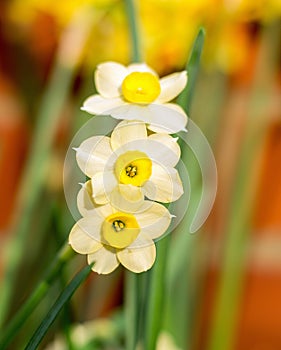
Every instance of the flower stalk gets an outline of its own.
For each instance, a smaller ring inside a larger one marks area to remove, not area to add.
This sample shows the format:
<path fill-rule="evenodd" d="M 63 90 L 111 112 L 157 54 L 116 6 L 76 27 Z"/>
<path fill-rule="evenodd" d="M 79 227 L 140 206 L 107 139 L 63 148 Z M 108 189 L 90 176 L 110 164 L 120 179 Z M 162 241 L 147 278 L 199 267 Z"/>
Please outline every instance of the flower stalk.
<path fill-rule="evenodd" d="M 34 209 L 40 197 L 47 173 L 48 161 L 50 154 L 53 141 L 61 115 L 62 110 L 74 77 L 76 70 L 93 22 L 92 16 L 86 16 L 82 27 L 80 19 L 75 17 L 66 30 L 61 42 L 53 71 L 45 93 L 43 97 L 37 123 L 31 148 L 31 152 L 22 180 L 17 213 L 13 235 L 4 252 L 4 276 L 0 288 L 0 329 L 6 318 L 9 308 L 12 290 L 16 277 L 18 267 L 23 254 L 24 246 L 34 214 Z M 69 50 L 69 45 L 73 38 L 77 38 L 77 34 L 80 39 L 79 44 L 72 53 Z M 83 16 L 84 10 L 81 13 Z"/>
<path fill-rule="evenodd" d="M 125 324 L 126 326 L 125 330 L 126 340 L 126 350 L 135 350 L 139 339 L 139 323 L 138 319 L 142 309 L 140 304 L 141 300 L 141 296 L 140 289 L 141 280 L 143 280 L 142 276 L 126 271 L 125 280 L 125 314 L 126 320 Z M 132 62 L 141 62 L 140 45 L 140 37 L 137 23 L 136 22 L 136 15 L 135 11 L 134 0 L 125 0 L 126 9 L 128 22 L 129 26 L 129 32 L 131 36 L 132 54 Z"/>
<path fill-rule="evenodd" d="M 145 301 L 147 310 L 145 323 L 145 327 L 144 348 L 148 350 L 154 350 L 156 347 L 156 342 L 163 325 L 163 309 L 165 304 L 166 288 L 166 272 L 169 248 L 171 241 L 171 235 L 168 235 L 156 244 L 157 248 L 157 259 L 155 264 L 152 269 L 149 273 L 149 288 L 147 288 L 146 296 Z"/>
<path fill-rule="evenodd" d="M 266 59 L 262 60 L 263 50 L 259 52 L 259 63 L 266 62 L 264 66 L 258 66 L 256 70 L 255 82 L 248 114 L 249 116 L 238 162 L 235 179 L 231 210 L 227 230 L 228 235 L 224 250 L 225 258 L 223 262 L 220 282 L 218 286 L 217 298 L 215 305 L 215 309 L 208 347 L 208 350 L 220 350 L 233 348 L 238 317 L 239 307 L 243 290 L 244 275 L 246 259 L 246 252 L 251 230 L 251 218 L 252 220 L 255 193 L 258 183 L 257 161 L 261 156 L 265 139 L 265 130 L 267 130 L 269 121 L 268 116 L 268 104 L 272 91 L 264 88 L 268 85 L 268 81 L 264 81 L 264 77 L 273 77 L 274 71 L 274 63 L 277 67 L 277 58 L 279 54 L 277 42 L 280 41 L 280 30 L 277 30 L 276 26 L 272 26 L 263 30 L 262 40 L 265 45 L 273 40 L 274 44 L 271 44 L 266 52 Z M 266 99 L 261 103 L 260 98 L 263 88 Z M 268 70 L 268 74 L 263 73 Z M 261 44 L 261 48 L 265 47 Z"/>
<path fill-rule="evenodd" d="M 19 310 L 18 312 L 8 325 L 2 334 L 0 338 L 0 348 L 3 349 L 7 347 L 16 335 L 24 325 L 25 322 L 28 317 L 34 310 L 44 297 L 53 283 L 60 274 L 61 270 L 65 265 L 74 255 L 73 251 L 67 242 L 61 249 L 58 254 L 49 270 L 47 272 L 45 277 L 39 284 L 35 289 L 28 299 Z"/>
<path fill-rule="evenodd" d="M 136 5 L 134 0 L 125 0 L 125 4 L 127 15 L 128 24 L 130 29 L 129 33 L 130 33 L 131 37 L 132 53 L 132 61 L 135 62 L 140 62 L 142 61 L 141 52 L 140 37 L 139 32 L 139 23 L 137 22 L 136 9 Z"/>
<path fill-rule="evenodd" d="M 92 268 L 93 264 L 88 265 L 90 266 L 86 266 L 76 275 L 62 292 L 45 317 L 33 335 L 26 347 L 25 350 L 36 350 L 43 338 L 54 321 L 61 310 L 71 297 L 78 288 L 86 279 L 90 273 Z"/>

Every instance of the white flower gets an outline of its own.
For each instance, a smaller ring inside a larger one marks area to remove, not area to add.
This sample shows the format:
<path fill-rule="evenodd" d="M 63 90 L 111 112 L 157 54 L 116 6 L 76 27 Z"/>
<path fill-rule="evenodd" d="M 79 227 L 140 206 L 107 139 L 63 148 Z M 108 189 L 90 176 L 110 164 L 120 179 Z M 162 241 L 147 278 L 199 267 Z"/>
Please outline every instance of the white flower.
<path fill-rule="evenodd" d="M 184 130 L 187 123 L 187 117 L 182 108 L 175 104 L 168 102 L 174 99 L 185 88 L 187 81 L 187 72 L 183 71 L 178 73 L 174 73 L 163 78 L 159 79 L 155 71 L 145 64 L 132 64 L 127 67 L 115 62 L 106 62 L 99 65 L 95 73 L 95 82 L 98 93 L 87 98 L 83 105 L 82 110 L 95 115 L 104 114 L 108 114 L 117 119 L 136 120 L 140 120 L 144 121 L 149 129 L 156 132 L 173 133 Z"/>
<path fill-rule="evenodd" d="M 92 270 L 102 274 L 108 274 L 117 268 L 120 263 L 129 270 L 138 273 L 145 271 L 151 268 L 155 260 L 156 254 L 156 249 L 153 239 L 158 238 L 165 233 L 170 224 L 172 216 L 166 208 L 161 204 L 149 201 L 143 201 L 137 213 L 129 212 L 121 212 L 115 208 L 110 204 L 99 206 L 93 201 L 92 196 L 91 182 L 89 180 L 81 189 L 77 198 L 78 209 L 84 217 L 77 222 L 72 229 L 69 236 L 69 243 L 76 252 L 87 255 L 88 263 L 95 262 Z"/>
<path fill-rule="evenodd" d="M 159 335 L 157 341 L 156 350 L 181 350 L 180 348 L 176 346 L 175 342 L 171 334 L 165 331 L 162 331 Z"/>
<path fill-rule="evenodd" d="M 85 140 L 76 150 L 76 154 L 77 162 L 81 170 L 91 179 L 93 187 L 93 197 L 98 204 L 104 204 L 110 201 L 123 210 L 126 210 L 136 203 L 137 208 L 142 201 L 144 196 L 152 200 L 167 203 L 177 200 L 183 193 L 183 187 L 178 172 L 174 167 L 178 162 L 180 158 L 180 148 L 177 143 L 177 139 L 165 134 L 153 134 L 148 137 L 146 127 L 144 122 L 122 121 L 113 131 L 111 137 L 103 136 L 95 136 Z M 134 210 L 138 210 L 135 206 Z"/>

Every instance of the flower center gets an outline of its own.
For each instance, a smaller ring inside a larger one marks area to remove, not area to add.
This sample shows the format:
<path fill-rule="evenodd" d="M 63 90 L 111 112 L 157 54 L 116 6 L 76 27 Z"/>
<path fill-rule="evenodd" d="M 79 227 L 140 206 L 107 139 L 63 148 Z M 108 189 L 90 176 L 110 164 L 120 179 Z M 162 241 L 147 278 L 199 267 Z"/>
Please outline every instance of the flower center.
<path fill-rule="evenodd" d="M 115 174 L 119 182 L 123 184 L 129 184 L 140 187 L 150 178 L 152 171 L 152 162 L 148 156 L 144 152 L 137 151 L 128 151 L 123 154 L 119 156 L 115 164 Z"/>
<path fill-rule="evenodd" d="M 154 101 L 159 95 L 161 91 L 159 80 L 154 74 L 147 72 L 133 72 L 127 76 L 124 80 L 122 84 L 122 92 L 125 99 L 130 102 L 144 104 L 150 103 Z"/>
<path fill-rule="evenodd" d="M 102 228 L 102 233 L 103 237 L 108 244 L 113 247 L 117 248 L 122 249 L 130 245 L 137 237 L 140 231 L 140 227 L 136 219 L 133 215 L 121 212 L 116 213 L 111 215 L 107 217 L 103 223 Z"/>
<path fill-rule="evenodd" d="M 137 167 L 132 164 L 131 164 L 127 166 L 125 170 L 126 170 L 126 175 L 130 177 L 133 177 L 137 175 Z"/>
<path fill-rule="evenodd" d="M 125 223 L 123 221 L 119 220 L 115 220 L 112 224 L 112 226 L 116 232 L 118 232 L 122 231 L 125 227 Z"/>

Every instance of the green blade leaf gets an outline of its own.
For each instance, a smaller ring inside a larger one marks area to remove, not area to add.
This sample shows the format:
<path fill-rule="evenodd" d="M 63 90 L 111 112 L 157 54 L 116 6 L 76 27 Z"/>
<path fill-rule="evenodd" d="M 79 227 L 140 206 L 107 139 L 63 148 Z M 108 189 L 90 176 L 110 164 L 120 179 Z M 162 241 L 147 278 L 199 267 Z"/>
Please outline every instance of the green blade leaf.
<path fill-rule="evenodd" d="M 168 235 L 160 241 L 156 243 L 157 249 L 157 258 L 155 263 L 150 272 L 150 284 L 149 293 L 146 298 L 147 306 L 147 313 L 145 323 L 145 331 L 144 348 L 148 350 L 152 350 L 156 349 L 157 339 L 163 325 L 163 313 L 162 311 L 164 306 L 165 300 L 166 275 L 167 265 L 167 258 L 170 242 L 171 244 L 171 235 Z"/>
<path fill-rule="evenodd" d="M 53 263 L 47 272 L 44 279 L 40 282 L 28 299 L 25 302 L 11 321 L 0 335 L 0 349 L 6 348 L 24 325 L 26 320 L 45 296 L 49 290 L 52 284 L 57 277 L 60 273 L 64 265 L 72 258 L 75 253 L 70 247 L 67 242 L 61 249 L 58 253 Z"/>
<path fill-rule="evenodd" d="M 33 335 L 26 347 L 25 350 L 36 350 L 43 338 L 54 321 L 65 304 L 71 297 L 76 290 L 84 281 L 90 273 L 93 265 L 92 263 L 91 265 L 87 266 L 83 269 L 77 274 L 63 291 L 60 295 L 39 326 Z"/>
<path fill-rule="evenodd" d="M 170 333 L 179 347 L 184 349 L 188 347 L 193 332 L 192 317 L 192 304 L 192 296 L 190 291 L 192 288 L 194 278 L 190 266 L 192 253 L 196 248 L 197 241 L 194 237 L 187 234 L 186 227 L 190 227 L 190 216 L 186 215 L 182 222 L 176 229 L 176 238 L 172 243 L 170 247 L 169 260 L 166 276 L 167 285 L 166 290 L 166 296 L 164 320 L 164 329 Z M 205 35 L 205 30 L 200 28 L 193 45 L 190 54 L 186 67 L 188 74 L 188 82 L 185 88 L 176 101 L 185 111 L 188 114 L 190 110 L 193 95 L 200 65 L 200 59 L 203 47 Z M 182 150 L 182 159 L 184 163 L 189 164 L 190 173 L 193 189 L 194 189 L 191 201 L 192 207 L 196 206 L 201 192 L 196 190 L 200 176 L 197 160 L 194 158 L 192 153 L 188 152 L 185 144 L 180 138 L 179 142 Z M 178 282 L 180 280 L 180 288 L 175 288 Z"/>
<path fill-rule="evenodd" d="M 200 28 L 196 38 L 193 45 L 186 67 L 188 74 L 188 82 L 185 88 L 179 96 L 177 100 L 177 104 L 178 104 L 184 109 L 187 114 L 189 114 L 193 94 L 198 73 L 200 65 L 200 59 L 203 47 L 205 35 L 205 31 L 204 28 Z"/>
<path fill-rule="evenodd" d="M 125 5 L 127 16 L 129 31 L 130 36 L 131 40 L 131 47 L 132 55 L 131 53 L 132 62 L 141 62 L 141 61 L 140 38 L 138 20 L 136 14 L 136 4 L 134 0 L 125 0 Z"/>

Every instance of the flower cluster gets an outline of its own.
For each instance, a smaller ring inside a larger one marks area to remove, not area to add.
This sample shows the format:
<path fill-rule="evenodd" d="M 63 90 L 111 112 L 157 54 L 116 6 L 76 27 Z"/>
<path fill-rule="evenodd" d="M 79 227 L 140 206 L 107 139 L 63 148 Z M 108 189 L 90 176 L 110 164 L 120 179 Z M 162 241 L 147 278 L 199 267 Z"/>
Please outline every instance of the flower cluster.
<path fill-rule="evenodd" d="M 94 261 L 93 270 L 99 273 L 106 274 L 112 272 L 119 264 L 136 273 L 142 272 L 151 268 L 156 258 L 156 251 L 154 240 L 164 235 L 170 224 L 173 217 L 166 207 L 159 203 L 168 203 L 176 201 L 183 193 L 183 186 L 178 172 L 175 168 L 180 159 L 180 148 L 175 137 L 169 135 L 185 129 L 187 117 L 180 107 L 170 102 L 183 90 L 187 82 L 187 72 L 176 73 L 160 79 L 154 71 L 145 64 L 133 64 L 127 67 L 114 62 L 107 62 L 98 66 L 95 76 L 95 81 L 98 94 L 89 97 L 84 103 L 82 109 L 94 115 L 110 115 L 117 119 L 123 119 L 113 130 L 110 137 L 102 135 L 89 137 L 75 149 L 78 166 L 89 179 L 82 187 L 77 196 L 77 205 L 82 218 L 75 224 L 70 233 L 69 240 L 71 246 L 78 253 L 87 255 L 89 265 Z"/>

